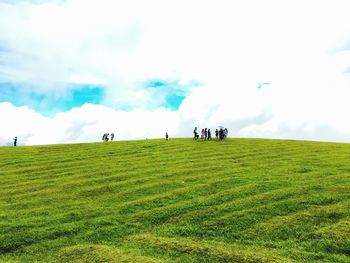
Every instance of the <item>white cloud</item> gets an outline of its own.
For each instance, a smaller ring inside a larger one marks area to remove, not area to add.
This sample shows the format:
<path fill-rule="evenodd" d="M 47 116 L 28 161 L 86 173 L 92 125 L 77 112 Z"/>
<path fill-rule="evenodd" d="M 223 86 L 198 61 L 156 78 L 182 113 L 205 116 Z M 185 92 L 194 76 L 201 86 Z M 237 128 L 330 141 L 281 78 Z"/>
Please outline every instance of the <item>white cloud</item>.
<path fill-rule="evenodd" d="M 293 76 L 299 77 L 305 71 L 319 71 L 323 63 L 321 55 L 344 44 L 349 36 L 347 5 L 345 1 L 293 1 L 281 3 L 277 1 L 208 1 L 113 1 L 74 0 L 59 4 L 50 3 L 39 5 L 22 4 L 18 5 L 1 4 L 2 14 L 0 18 L 1 39 L 7 42 L 13 53 L 6 58 L 7 65 L 13 65 L 6 70 L 13 79 L 31 80 L 39 83 L 47 81 L 93 81 L 107 83 L 114 97 L 133 89 L 134 83 L 151 78 L 177 78 L 181 80 L 196 79 L 206 82 L 235 79 L 239 76 L 241 81 L 251 78 L 256 79 L 275 77 L 283 79 Z"/>
<path fill-rule="evenodd" d="M 228 126 L 231 136 L 311 139 L 349 141 L 350 126 L 347 121 L 350 75 L 348 71 L 350 64 L 350 18 L 348 14 L 348 1 L 252 1 L 196 1 L 114 1 L 74 0 L 59 3 L 33 4 L 22 1 L 17 6 L 0 2 L 0 81 L 28 81 L 37 90 L 62 95 L 68 87 L 55 84 L 69 81 L 101 83 L 108 87 L 105 106 L 86 105 L 48 119 L 26 108 L 17 108 L 3 103 L 0 112 L 0 120 L 4 121 L 3 114 L 11 116 L 8 121 L 14 121 L 12 114 L 28 125 L 11 124 L 0 133 L 0 137 L 13 138 L 14 134 L 26 136 L 26 144 L 70 142 L 99 140 L 102 133 L 115 130 L 120 139 L 155 137 L 162 137 L 166 130 L 173 136 L 190 136 L 194 126 L 215 128 L 218 124 Z M 174 79 L 184 83 L 194 79 L 204 83 L 202 87 L 193 88 L 177 112 L 171 112 L 160 109 L 154 112 L 148 109 L 158 101 L 140 83 L 150 79 Z M 135 108 L 130 112 L 117 111 L 112 109 L 123 102 Z M 43 126 L 26 123 L 33 115 Z M 260 82 L 272 83 L 260 90 L 255 89 Z"/>
<path fill-rule="evenodd" d="M 136 110 L 129 112 L 118 111 L 104 106 L 99 105 L 85 104 L 79 108 L 74 108 L 67 112 L 63 112 L 51 118 L 45 117 L 25 107 L 16 107 L 8 103 L 0 103 L 0 122 L 4 128 L 0 131 L 0 145 L 6 145 L 10 144 L 14 136 L 18 136 L 18 141 L 19 145 L 31 145 L 42 144 L 65 143 L 88 142 L 100 141 L 104 133 L 114 133 L 118 140 L 136 139 L 155 138 L 164 137 L 166 131 L 175 134 L 178 118 L 176 113 L 162 109 L 151 112 Z"/>

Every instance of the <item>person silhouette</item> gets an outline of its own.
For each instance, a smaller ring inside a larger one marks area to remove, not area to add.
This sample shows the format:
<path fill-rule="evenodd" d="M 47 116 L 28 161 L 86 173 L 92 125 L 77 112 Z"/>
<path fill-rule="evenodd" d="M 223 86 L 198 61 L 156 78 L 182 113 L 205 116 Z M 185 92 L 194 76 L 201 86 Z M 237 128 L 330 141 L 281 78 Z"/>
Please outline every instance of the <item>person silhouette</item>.
<path fill-rule="evenodd" d="M 166 140 L 168 140 L 169 136 L 167 132 L 166 131 L 166 136 L 165 134 Z"/>
<path fill-rule="evenodd" d="M 224 132 L 223 128 L 220 128 L 219 133 L 219 139 L 222 140 L 224 139 Z"/>
<path fill-rule="evenodd" d="M 193 139 L 196 140 L 198 139 L 198 136 L 197 127 L 195 127 L 193 132 L 194 134 L 194 135 Z"/>
<path fill-rule="evenodd" d="M 17 146 L 17 137 L 16 135 L 14 139 L 13 137 L 14 142 L 14 146 Z"/>

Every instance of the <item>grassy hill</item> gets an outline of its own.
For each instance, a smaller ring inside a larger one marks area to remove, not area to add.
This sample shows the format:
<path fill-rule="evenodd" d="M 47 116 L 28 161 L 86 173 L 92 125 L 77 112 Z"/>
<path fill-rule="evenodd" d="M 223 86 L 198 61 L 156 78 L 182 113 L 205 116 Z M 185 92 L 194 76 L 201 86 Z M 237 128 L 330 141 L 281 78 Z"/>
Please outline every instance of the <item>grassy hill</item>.
<path fill-rule="evenodd" d="M 222 142 L 212 141 L 193 141 L 189 139 L 152 140 L 26 147 L 0 147 L 0 262 L 236 262 L 350 262 L 350 144 L 345 144 L 276 140 L 246 139 L 228 139 Z"/>

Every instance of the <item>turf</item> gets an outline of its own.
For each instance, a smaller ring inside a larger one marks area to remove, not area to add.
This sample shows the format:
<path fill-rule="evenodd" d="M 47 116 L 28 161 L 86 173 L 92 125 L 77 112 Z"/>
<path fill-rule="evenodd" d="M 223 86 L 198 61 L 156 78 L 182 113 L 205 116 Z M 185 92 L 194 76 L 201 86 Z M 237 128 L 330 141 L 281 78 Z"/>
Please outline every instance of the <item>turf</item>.
<path fill-rule="evenodd" d="M 228 139 L 224 141 L 194 141 L 190 139 L 174 139 L 169 141 L 154 139 L 150 140 L 81 144 L 17 147 L 0 147 L 0 262 L 7 262 L 337 262 L 350 262 L 350 144 L 278 140 L 250 139 Z"/>

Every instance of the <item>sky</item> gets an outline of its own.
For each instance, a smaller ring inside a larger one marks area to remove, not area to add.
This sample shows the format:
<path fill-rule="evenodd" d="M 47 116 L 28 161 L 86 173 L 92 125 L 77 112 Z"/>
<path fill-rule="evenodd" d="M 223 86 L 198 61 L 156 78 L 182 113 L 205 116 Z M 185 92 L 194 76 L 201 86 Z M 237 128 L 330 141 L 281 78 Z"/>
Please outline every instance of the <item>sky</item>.
<path fill-rule="evenodd" d="M 104 133 L 115 133 L 115 140 L 128 140 L 165 137 L 167 131 L 170 137 L 192 137 L 194 127 L 215 129 L 219 126 L 227 127 L 231 138 L 266 138 L 350 142 L 349 100 L 350 96 L 350 3 L 346 0 L 310 1 L 292 0 L 236 0 L 150 0 L 146 1 L 94 0 L 0 0 L 0 145 L 12 145 L 14 136 L 18 136 L 18 145 L 94 142 L 100 141 Z"/>

